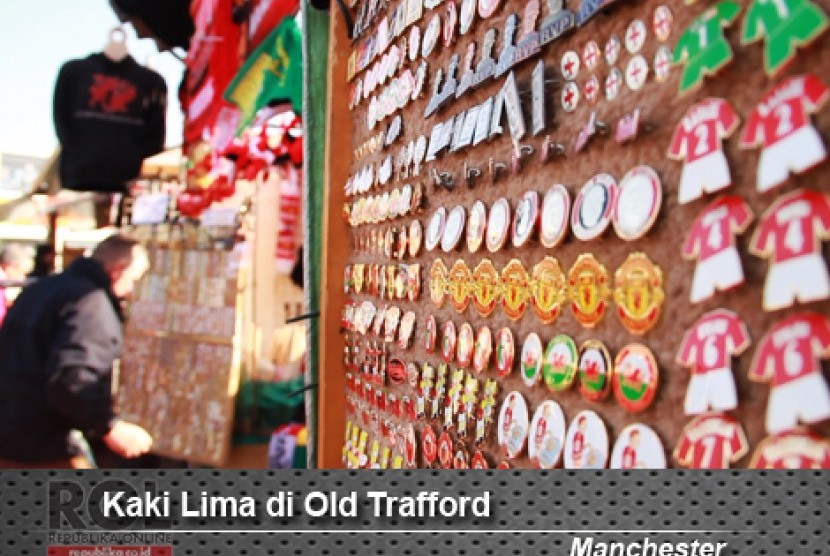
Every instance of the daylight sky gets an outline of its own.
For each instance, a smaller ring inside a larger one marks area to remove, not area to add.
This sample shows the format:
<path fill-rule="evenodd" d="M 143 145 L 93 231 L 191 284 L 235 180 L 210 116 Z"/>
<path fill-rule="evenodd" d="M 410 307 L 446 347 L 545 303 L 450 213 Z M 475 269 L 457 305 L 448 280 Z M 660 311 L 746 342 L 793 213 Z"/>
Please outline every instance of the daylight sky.
<path fill-rule="evenodd" d="M 57 146 L 52 119 L 52 96 L 56 77 L 61 65 L 69 59 L 80 58 L 101 50 L 107 41 L 110 30 L 119 23 L 107 0 L 0 0 L 0 152 L 40 156 L 49 156 Z M 154 69 L 164 76 L 168 85 L 167 146 L 176 146 L 181 143 L 182 118 L 176 93 L 184 65 L 169 53 L 159 53 L 152 40 L 136 38 L 132 28 L 127 25 L 129 51 L 137 61 Z"/>

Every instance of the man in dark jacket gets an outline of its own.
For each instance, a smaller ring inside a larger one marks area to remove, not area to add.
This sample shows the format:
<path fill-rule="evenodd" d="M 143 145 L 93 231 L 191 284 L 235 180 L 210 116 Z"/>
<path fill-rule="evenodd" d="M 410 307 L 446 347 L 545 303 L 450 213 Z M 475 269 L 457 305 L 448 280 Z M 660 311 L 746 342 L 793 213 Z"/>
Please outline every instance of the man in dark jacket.
<path fill-rule="evenodd" d="M 85 459 L 75 431 L 80 431 L 88 439 L 102 439 L 111 450 L 124 457 L 132 458 L 146 453 L 153 443 L 150 435 L 142 427 L 118 419 L 114 414 L 111 390 L 111 370 L 114 360 L 120 356 L 123 338 L 121 300 L 132 292 L 135 284 L 148 268 L 147 252 L 132 239 L 115 234 L 96 247 L 91 257 L 77 259 L 61 274 L 45 278 L 24 289 L 8 313 L 0 329 L 0 467 L 82 467 L 91 465 Z"/>

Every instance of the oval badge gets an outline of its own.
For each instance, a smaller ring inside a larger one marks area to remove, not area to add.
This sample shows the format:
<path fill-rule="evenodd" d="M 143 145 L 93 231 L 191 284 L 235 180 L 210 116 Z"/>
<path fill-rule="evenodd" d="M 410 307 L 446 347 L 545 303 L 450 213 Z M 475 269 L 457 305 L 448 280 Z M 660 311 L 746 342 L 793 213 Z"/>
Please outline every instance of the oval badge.
<path fill-rule="evenodd" d="M 488 368 L 492 352 L 492 345 L 493 341 L 490 327 L 484 326 L 479 329 L 476 337 L 474 354 L 473 355 L 473 368 L 476 373 L 482 373 Z"/>
<path fill-rule="evenodd" d="M 485 258 L 477 265 L 473 274 L 473 282 L 472 293 L 473 303 L 478 312 L 483 316 L 489 316 L 494 310 L 498 302 L 501 298 L 501 283 L 499 274 L 491 261 Z"/>
<path fill-rule="evenodd" d="M 496 366 L 497 372 L 500 377 L 506 377 L 511 373 L 513 365 L 515 353 L 515 345 L 512 331 L 505 327 L 500 329 L 495 338 L 496 346 Z"/>
<path fill-rule="evenodd" d="M 633 168 L 624 176 L 619 185 L 617 198 L 613 213 L 613 226 L 618 236 L 623 240 L 632 241 L 640 238 L 646 234 L 656 221 L 662 202 L 662 187 L 660 178 L 650 166 L 641 165 Z"/>
<path fill-rule="evenodd" d="M 589 401 L 596 402 L 605 398 L 610 391 L 613 373 L 613 365 L 609 352 L 603 343 L 597 340 L 587 340 L 581 345 L 578 366 L 579 390 L 583 398 Z"/>
<path fill-rule="evenodd" d="M 574 314 L 578 322 L 587 328 L 592 328 L 600 322 L 605 312 L 607 301 L 611 293 L 609 286 L 609 275 L 604 267 L 591 253 L 580 255 L 568 273 L 569 296 Z"/>
<path fill-rule="evenodd" d="M 596 175 L 584 184 L 576 198 L 571 216 L 571 226 L 576 237 L 584 242 L 600 237 L 611 222 L 613 210 L 617 195 L 617 184 L 614 178 L 608 174 L 601 173 Z"/>
<path fill-rule="evenodd" d="M 631 253 L 615 273 L 615 287 L 613 296 L 617 306 L 617 314 L 625 328 L 634 334 L 642 335 L 653 327 L 659 318 L 665 295 L 663 288 L 663 275 L 661 269 L 651 261 L 645 253 Z"/>
<path fill-rule="evenodd" d="M 429 284 L 430 296 L 433 303 L 439 307 L 443 305 L 445 299 L 448 286 L 448 281 L 449 273 L 445 265 L 441 259 L 435 259 L 429 273 Z"/>
<path fill-rule="evenodd" d="M 607 463 L 609 452 L 609 442 L 607 430 L 601 418 L 594 412 L 590 410 L 586 410 L 577 414 L 569 426 L 565 442 L 564 457 L 564 468 L 569 469 L 604 469 Z"/>
<path fill-rule="evenodd" d="M 487 226 L 487 210 L 485 204 L 479 200 L 474 203 L 467 220 L 466 238 L 468 251 L 471 253 L 477 252 L 484 240 L 485 233 Z"/>
<path fill-rule="evenodd" d="M 500 198 L 491 206 L 486 233 L 486 245 L 489 252 L 494 253 L 500 250 L 503 246 L 506 240 L 510 226 L 510 206 L 508 202 L 505 198 Z"/>
<path fill-rule="evenodd" d="M 539 216 L 539 194 L 535 191 L 528 191 L 523 196 L 517 205 L 513 220 L 512 231 L 512 242 L 514 247 L 522 247 L 531 239 L 536 228 Z"/>
<path fill-rule="evenodd" d="M 634 413 L 642 411 L 651 404 L 656 394 L 659 383 L 659 369 L 655 359 L 650 349 L 642 344 L 633 343 L 624 347 L 617 355 L 615 362 L 613 385 L 615 397 L 620 405 L 627 411 Z"/>
<path fill-rule="evenodd" d="M 575 380 L 578 360 L 576 344 L 570 336 L 564 334 L 560 334 L 551 339 L 545 351 L 542 363 L 542 373 L 545 384 L 551 392 L 560 392 L 569 389 Z"/>
<path fill-rule="evenodd" d="M 570 212 L 571 202 L 570 195 L 565 187 L 560 184 L 556 184 L 546 193 L 543 201 L 541 213 L 540 241 L 544 247 L 551 248 L 560 244 L 567 234 Z"/>
<path fill-rule="evenodd" d="M 516 391 L 512 391 L 506 397 L 502 404 L 499 416 L 497 437 L 499 445 L 508 459 L 516 459 L 524 450 L 529 428 L 529 420 L 527 406 L 522 394 Z"/>
<path fill-rule="evenodd" d="M 531 461 L 538 469 L 551 469 L 557 466 L 560 462 L 565 441 L 566 429 L 565 417 L 559 404 L 552 400 L 546 400 L 539 405 L 534 414 L 530 427 L 528 443 L 528 455 Z"/>
<path fill-rule="evenodd" d="M 538 382 L 541 375 L 542 359 L 542 344 L 538 335 L 534 331 L 525 338 L 520 359 L 521 376 L 524 383 L 529 387 L 534 387 Z"/>
<path fill-rule="evenodd" d="M 545 324 L 550 324 L 557 319 L 561 311 L 561 305 L 567 298 L 567 280 L 557 260 L 552 257 L 546 257 L 534 266 L 532 273 L 532 298 L 534 310 L 540 321 Z"/>
<path fill-rule="evenodd" d="M 502 307 L 506 315 L 512 320 L 519 320 L 523 315 L 531 297 L 529 277 L 521 261 L 517 259 L 512 259 L 503 269 L 501 275 Z"/>

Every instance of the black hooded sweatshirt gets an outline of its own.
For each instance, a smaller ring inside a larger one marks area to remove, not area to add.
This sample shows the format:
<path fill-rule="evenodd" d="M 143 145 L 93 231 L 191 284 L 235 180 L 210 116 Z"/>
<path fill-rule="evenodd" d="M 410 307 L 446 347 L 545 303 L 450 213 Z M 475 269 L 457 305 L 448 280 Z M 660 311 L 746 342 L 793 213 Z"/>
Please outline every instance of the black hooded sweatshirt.
<path fill-rule="evenodd" d="M 116 63 L 99 52 L 84 59 L 70 61 L 64 64 L 59 73 L 54 94 L 53 116 L 57 135 L 61 145 L 60 173 L 62 187 L 80 191 L 125 192 L 127 182 L 139 176 L 141 165 L 144 159 L 163 150 L 165 135 L 166 84 L 160 74 L 141 66 L 130 56 Z"/>

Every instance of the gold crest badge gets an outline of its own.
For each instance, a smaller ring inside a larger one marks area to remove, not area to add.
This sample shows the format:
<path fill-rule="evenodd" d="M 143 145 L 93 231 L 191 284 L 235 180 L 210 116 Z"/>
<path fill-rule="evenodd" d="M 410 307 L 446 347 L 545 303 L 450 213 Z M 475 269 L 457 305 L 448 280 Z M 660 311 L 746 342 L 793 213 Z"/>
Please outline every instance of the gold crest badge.
<path fill-rule="evenodd" d="M 609 277 L 606 269 L 591 253 L 580 255 L 569 271 L 568 278 L 569 297 L 572 303 L 572 308 L 577 321 L 587 328 L 592 328 L 600 322 L 605 312 L 607 300 L 610 296 Z"/>
<path fill-rule="evenodd" d="M 663 289 L 663 277 L 661 269 L 650 260 L 645 253 L 632 253 L 615 273 L 615 287 L 613 296 L 617 306 L 617 313 L 625 328 L 634 334 L 642 335 L 653 327 L 658 319 L 665 296 Z"/>
<path fill-rule="evenodd" d="M 531 286 L 533 306 L 539 320 L 547 325 L 553 322 L 558 318 L 561 311 L 561 304 L 567 297 L 566 278 L 557 260 L 548 256 L 534 266 L 532 273 L 532 279 Z"/>
<path fill-rule="evenodd" d="M 448 282 L 448 271 L 445 265 L 441 259 L 436 259 L 431 268 L 429 274 L 429 287 L 431 300 L 440 308 L 443 304 L 445 299 Z"/>
<path fill-rule="evenodd" d="M 474 306 L 482 316 L 489 316 L 494 310 L 500 298 L 501 290 L 501 286 L 500 277 L 492 262 L 488 259 L 484 259 L 477 265 L 473 274 L 473 283 L 472 294 Z"/>
<path fill-rule="evenodd" d="M 501 274 L 502 292 L 502 297 L 501 301 L 504 311 L 511 320 L 517 320 L 521 318 L 525 311 L 529 300 L 531 298 L 529 277 L 522 263 L 517 259 L 512 259 L 503 269 Z"/>
<path fill-rule="evenodd" d="M 448 293 L 452 304 L 456 311 L 463 312 L 467 307 L 469 303 L 469 293 L 472 281 L 472 275 L 470 270 L 466 263 L 462 260 L 457 260 L 453 265 L 449 273 Z"/>

